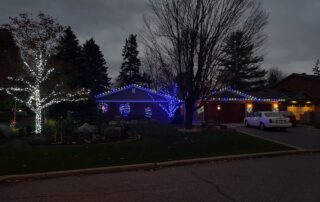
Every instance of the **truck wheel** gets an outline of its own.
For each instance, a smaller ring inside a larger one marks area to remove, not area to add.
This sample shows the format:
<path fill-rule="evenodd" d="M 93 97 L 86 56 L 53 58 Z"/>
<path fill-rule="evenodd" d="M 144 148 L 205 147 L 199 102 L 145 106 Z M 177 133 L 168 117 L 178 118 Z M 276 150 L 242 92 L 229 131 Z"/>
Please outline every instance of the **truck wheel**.
<path fill-rule="evenodd" d="M 260 128 L 261 130 L 265 130 L 265 126 L 264 123 L 260 123 Z"/>

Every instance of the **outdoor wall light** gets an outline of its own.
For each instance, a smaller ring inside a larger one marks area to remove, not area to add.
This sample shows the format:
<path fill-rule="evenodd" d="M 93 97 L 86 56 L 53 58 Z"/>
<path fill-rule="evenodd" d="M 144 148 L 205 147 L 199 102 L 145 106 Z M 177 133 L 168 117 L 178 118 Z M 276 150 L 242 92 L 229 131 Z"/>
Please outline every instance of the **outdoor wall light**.
<path fill-rule="evenodd" d="M 221 106 L 219 105 L 217 105 L 217 110 L 220 111 L 221 110 Z"/>
<path fill-rule="evenodd" d="M 252 113 L 253 109 L 253 104 L 249 103 L 248 105 L 247 103 L 246 111 L 247 109 L 247 113 L 250 113 L 248 114 Z"/>
<path fill-rule="evenodd" d="M 279 107 L 278 103 L 274 103 L 273 106 L 273 111 L 279 111 Z"/>

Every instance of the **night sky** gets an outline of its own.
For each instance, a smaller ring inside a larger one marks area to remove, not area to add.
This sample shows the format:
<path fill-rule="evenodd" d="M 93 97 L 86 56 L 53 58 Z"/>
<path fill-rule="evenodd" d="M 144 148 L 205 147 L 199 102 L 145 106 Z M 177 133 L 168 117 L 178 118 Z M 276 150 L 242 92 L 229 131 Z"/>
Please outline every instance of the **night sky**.
<path fill-rule="evenodd" d="M 143 27 L 143 14 L 148 12 L 148 8 L 145 0 L 0 0 L 0 24 L 8 22 L 9 16 L 15 16 L 22 12 L 30 12 L 36 14 L 41 11 L 51 15 L 58 20 L 61 24 L 66 26 L 70 25 L 80 41 L 82 43 L 91 37 L 93 37 L 101 48 L 108 63 L 110 76 L 117 76 L 122 59 L 121 54 L 125 39 L 131 33 L 141 34 Z M 268 36 L 268 41 L 265 47 L 265 61 L 263 66 L 267 68 L 277 66 L 287 73 L 291 73 L 295 72 L 302 73 L 311 73 L 312 68 L 316 59 L 320 57 L 320 0 L 264 0 L 264 7 L 269 13 L 269 23 L 265 31 Z"/>

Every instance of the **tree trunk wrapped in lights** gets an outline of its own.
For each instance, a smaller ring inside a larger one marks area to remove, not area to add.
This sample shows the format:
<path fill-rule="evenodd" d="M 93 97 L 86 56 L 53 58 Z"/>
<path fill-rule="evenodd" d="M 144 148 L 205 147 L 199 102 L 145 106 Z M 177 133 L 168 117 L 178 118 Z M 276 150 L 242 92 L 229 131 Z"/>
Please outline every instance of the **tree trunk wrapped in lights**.
<path fill-rule="evenodd" d="M 41 87 L 44 82 L 48 79 L 54 70 L 53 68 L 47 68 L 47 61 L 39 54 L 36 65 L 33 67 L 29 66 L 27 62 L 23 62 L 27 68 L 27 72 L 30 78 L 30 81 L 26 80 L 22 78 L 16 78 L 9 77 L 9 80 L 11 80 L 15 83 L 20 86 L 26 86 L 24 87 L 9 87 L 5 89 L 8 94 L 13 96 L 14 99 L 28 107 L 29 109 L 35 113 L 35 133 L 40 135 L 42 127 L 42 113 L 44 109 L 54 104 L 65 102 L 74 102 L 78 101 L 85 100 L 88 93 L 86 90 L 82 89 L 73 94 L 64 92 L 61 88 L 62 84 L 55 84 L 52 91 L 46 96 L 41 95 Z"/>
<path fill-rule="evenodd" d="M 87 99 L 88 91 L 84 89 L 68 89 L 64 84 L 65 82 L 61 81 L 57 78 L 53 78 L 54 74 L 55 68 L 50 66 L 49 61 L 51 55 L 55 52 L 55 48 L 63 30 L 63 27 L 53 20 L 50 16 L 41 13 L 37 16 L 38 19 L 31 18 L 31 14 L 20 14 L 19 17 L 14 18 L 10 18 L 10 23 L 2 26 L 13 33 L 16 42 L 21 52 L 21 56 L 23 63 L 23 68 L 19 76 L 11 77 L 7 78 L 12 82 L 12 86 L 1 88 L 8 94 L 12 96 L 17 101 L 23 104 L 35 113 L 35 134 L 41 134 L 42 130 L 42 113 L 44 109 L 54 104 L 57 104 L 63 102 L 75 102 Z"/>

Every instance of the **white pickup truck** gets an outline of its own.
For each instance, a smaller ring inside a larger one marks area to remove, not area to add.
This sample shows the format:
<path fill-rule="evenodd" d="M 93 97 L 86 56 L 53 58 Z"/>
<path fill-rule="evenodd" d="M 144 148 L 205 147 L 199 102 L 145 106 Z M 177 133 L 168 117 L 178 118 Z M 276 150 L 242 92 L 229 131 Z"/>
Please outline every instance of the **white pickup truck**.
<path fill-rule="evenodd" d="M 291 125 L 289 118 L 284 117 L 284 116 L 279 113 L 270 111 L 257 111 L 252 114 L 244 119 L 244 124 L 246 127 L 255 126 L 253 127 L 258 127 L 262 130 L 264 130 L 267 128 L 278 128 L 282 130 L 286 130 L 286 128 L 288 128 L 292 127 L 292 123 Z"/>

